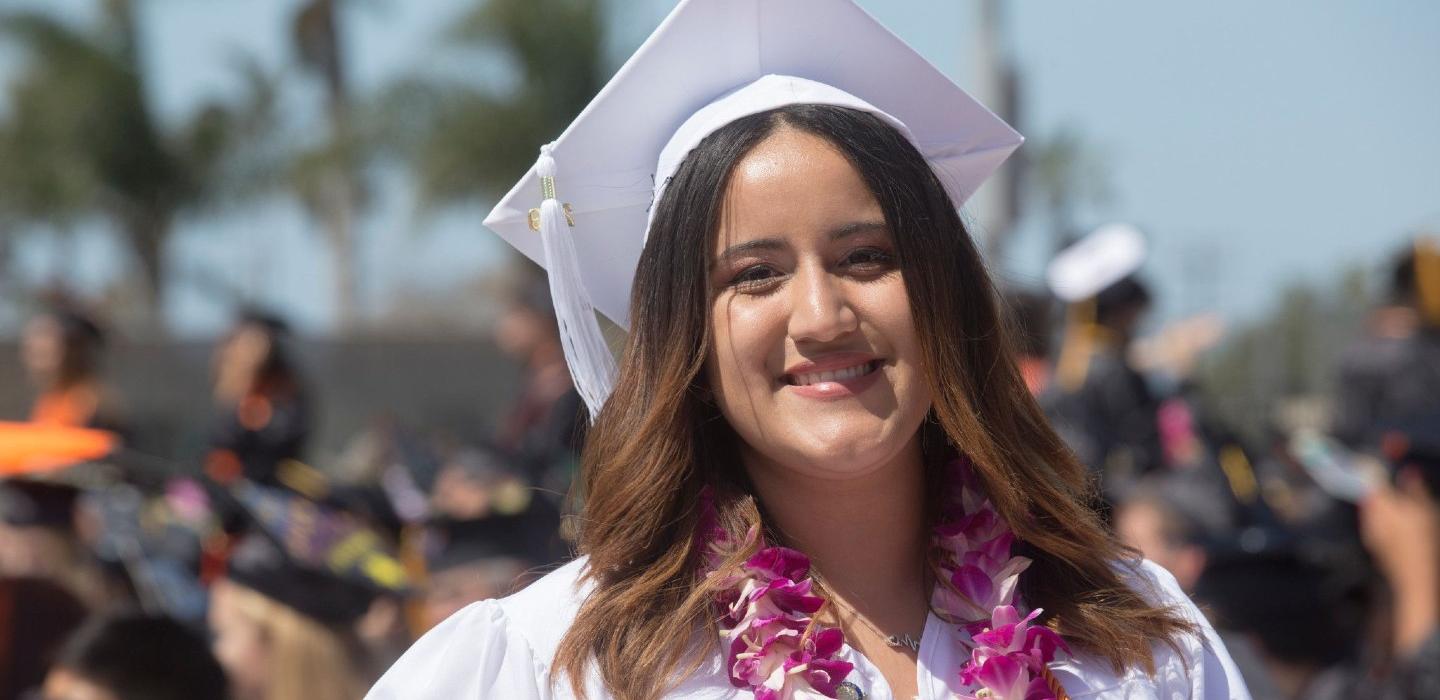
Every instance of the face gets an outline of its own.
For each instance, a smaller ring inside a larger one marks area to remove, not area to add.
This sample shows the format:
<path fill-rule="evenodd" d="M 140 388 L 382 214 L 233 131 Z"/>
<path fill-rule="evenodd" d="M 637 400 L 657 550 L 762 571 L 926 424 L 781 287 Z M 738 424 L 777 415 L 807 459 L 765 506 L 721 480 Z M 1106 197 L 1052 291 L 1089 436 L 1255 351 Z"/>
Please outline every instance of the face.
<path fill-rule="evenodd" d="M 75 546 L 66 535 L 50 528 L 31 526 L 18 526 L 0 523 L 0 575 L 15 576 L 58 577 L 68 568 L 67 563 Z"/>
<path fill-rule="evenodd" d="M 261 626 L 241 609 L 235 597 L 237 591 L 234 584 L 223 580 L 216 583 L 213 589 L 209 614 L 209 623 L 212 636 L 212 650 L 229 678 L 234 696 L 238 700 L 258 699 L 265 696 L 267 669 L 270 663 L 264 631 Z"/>
<path fill-rule="evenodd" d="M 228 397 L 242 395 L 251 390 L 263 363 L 271 350 L 272 340 L 266 330 L 250 325 L 243 325 L 235 331 L 217 348 L 214 359 L 217 392 Z"/>
<path fill-rule="evenodd" d="M 710 281 L 715 292 L 711 313 L 712 341 L 705 373 L 720 410 L 742 439 L 742 452 L 750 469 L 777 469 L 814 478 L 845 479 L 866 475 L 891 463 L 915 438 L 932 402 L 893 238 L 880 206 L 854 167 L 833 145 L 821 138 L 782 126 L 736 165 L 725 200 L 711 260 Z"/>
<path fill-rule="evenodd" d="M 1177 542 L 1166 535 L 1165 516 L 1153 505 L 1141 500 L 1118 509 L 1115 518 L 1116 533 L 1125 544 L 1140 550 L 1144 557 L 1160 565 L 1174 575 L 1184 590 L 1191 590 L 1203 571 L 1205 563 L 1204 551 L 1201 547 Z"/>
<path fill-rule="evenodd" d="M 501 316 L 496 325 L 494 338 L 497 345 L 508 356 L 525 361 L 539 347 L 544 344 L 547 334 L 544 320 L 532 310 L 519 306 L 515 306 L 508 310 Z"/>
<path fill-rule="evenodd" d="M 117 696 L 109 690 L 61 667 L 50 671 L 45 680 L 41 697 L 44 700 L 118 700 Z"/>
<path fill-rule="evenodd" d="M 438 624 L 473 602 L 503 597 L 523 587 L 530 579 L 528 573 L 532 567 L 527 563 L 517 559 L 499 557 L 448 568 L 433 572 L 428 582 L 424 603 L 427 622 L 431 627 Z"/>
<path fill-rule="evenodd" d="M 42 384 L 52 381 L 55 376 L 59 374 L 64 354 L 63 330 L 55 319 L 45 316 L 41 316 L 34 319 L 27 324 L 23 332 L 21 342 L 21 358 L 27 372 L 34 382 Z"/>

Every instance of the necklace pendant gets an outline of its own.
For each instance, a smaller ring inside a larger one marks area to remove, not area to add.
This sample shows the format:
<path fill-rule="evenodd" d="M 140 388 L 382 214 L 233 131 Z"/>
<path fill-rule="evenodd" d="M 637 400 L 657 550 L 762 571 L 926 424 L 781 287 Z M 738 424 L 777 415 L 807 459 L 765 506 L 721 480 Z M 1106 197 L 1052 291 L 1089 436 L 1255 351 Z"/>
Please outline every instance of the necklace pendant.
<path fill-rule="evenodd" d="M 902 635 L 891 635 L 885 639 L 887 645 L 894 647 L 904 647 L 909 649 L 913 652 L 918 653 L 920 646 L 920 640 L 916 639 L 907 633 Z"/>

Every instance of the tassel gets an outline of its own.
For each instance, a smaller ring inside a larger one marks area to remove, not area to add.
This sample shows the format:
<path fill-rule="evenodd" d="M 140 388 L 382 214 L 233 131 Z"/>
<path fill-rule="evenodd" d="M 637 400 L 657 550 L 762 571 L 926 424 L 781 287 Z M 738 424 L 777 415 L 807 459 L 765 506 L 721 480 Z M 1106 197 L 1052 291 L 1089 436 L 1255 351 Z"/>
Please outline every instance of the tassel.
<path fill-rule="evenodd" d="M 617 372 L 615 361 L 599 327 L 591 299 L 582 281 L 578 254 L 573 240 L 567 213 L 556 195 L 555 184 L 556 165 L 552 153 L 552 143 L 542 147 L 536 170 L 541 179 L 544 199 L 539 209 L 539 231 L 542 239 L 549 285 L 564 353 L 574 385 L 587 407 L 592 423 L 612 390 Z"/>

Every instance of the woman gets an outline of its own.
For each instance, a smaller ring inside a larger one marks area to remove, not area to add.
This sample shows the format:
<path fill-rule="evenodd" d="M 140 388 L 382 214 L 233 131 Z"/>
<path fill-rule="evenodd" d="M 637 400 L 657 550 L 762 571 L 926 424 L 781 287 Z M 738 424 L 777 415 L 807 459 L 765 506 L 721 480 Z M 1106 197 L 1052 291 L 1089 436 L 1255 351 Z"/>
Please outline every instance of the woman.
<path fill-rule="evenodd" d="M 34 318 L 25 327 L 21 341 L 22 360 L 28 375 L 39 391 L 31 411 L 30 422 L 47 425 L 114 429 L 119 427 L 113 397 L 102 381 L 100 363 L 105 337 L 99 326 L 83 314 L 67 308 L 59 307 Z"/>
<path fill-rule="evenodd" d="M 354 620 L 325 620 L 307 614 L 232 579 L 218 581 L 213 589 L 209 616 L 215 655 L 229 676 L 234 697 L 238 700 L 351 700 L 362 696 L 367 675 L 361 644 L 348 625 Z"/>
<path fill-rule="evenodd" d="M 353 700 L 360 697 L 372 676 L 368 657 L 355 628 L 375 600 L 375 589 L 358 580 L 300 560 L 295 554 L 281 550 L 268 536 L 245 534 L 227 564 L 226 577 L 213 584 L 208 620 L 213 639 L 213 652 L 228 675 L 235 700 Z M 283 512 L 290 529 L 274 536 L 288 547 L 309 548 L 336 528 L 307 505 L 294 506 L 264 506 L 267 513 Z M 334 550 L 305 556 L 333 562 L 347 554 Z"/>
<path fill-rule="evenodd" d="M 283 484 L 278 469 L 285 460 L 301 459 L 308 440 L 311 422 L 308 400 L 299 373 L 284 345 L 289 333 L 288 326 L 278 318 L 257 311 L 247 311 L 239 317 L 233 329 L 214 352 L 214 398 L 217 408 L 217 416 L 210 435 L 210 451 L 206 458 L 207 471 L 224 484 L 241 475 L 260 484 L 274 486 Z"/>
<path fill-rule="evenodd" d="M 956 88 L 928 96 L 936 72 L 852 5 L 824 0 L 748 3 L 685 1 L 580 119 L 595 119 L 636 81 L 658 86 L 673 59 L 748 66 L 760 54 L 760 70 L 730 82 L 738 88 L 695 112 L 695 100 L 674 122 L 653 181 L 660 185 L 633 281 L 627 339 L 616 384 L 588 435 L 582 464 L 579 558 L 511 598 L 472 605 L 423 638 L 371 692 L 374 698 L 843 698 L 1248 697 L 1219 641 L 1169 577 L 1131 555 L 1103 530 L 1091 508 L 1084 473 L 1042 418 L 1013 363 L 986 271 L 954 208 L 999 159 L 960 161 L 960 174 L 917 149 L 919 128 L 887 90 L 920 91 L 936 108 L 954 104 Z M 538 228 L 553 237 L 556 189 L 570 183 L 599 186 L 559 167 L 561 138 L 552 163 L 541 158 L 546 197 Z M 860 95 L 801 77 L 808 69 L 844 83 L 847 70 L 873 74 L 877 67 L 913 66 L 902 89 L 874 79 L 849 81 Z M 553 291 L 570 295 L 563 256 L 545 241 Z M 582 395 L 604 371 L 570 358 Z M 581 248 L 590 202 L 575 206 L 575 245 Z M 723 32 L 749 20 L 761 46 Z M 825 66 L 806 68 L 806 45 L 828 52 Z M 571 348 L 579 345 L 575 323 L 561 322 Z M 970 180 L 951 190 L 938 174 Z M 579 121 L 566 137 L 588 131 Z M 646 110 L 669 109 L 658 98 Z"/>

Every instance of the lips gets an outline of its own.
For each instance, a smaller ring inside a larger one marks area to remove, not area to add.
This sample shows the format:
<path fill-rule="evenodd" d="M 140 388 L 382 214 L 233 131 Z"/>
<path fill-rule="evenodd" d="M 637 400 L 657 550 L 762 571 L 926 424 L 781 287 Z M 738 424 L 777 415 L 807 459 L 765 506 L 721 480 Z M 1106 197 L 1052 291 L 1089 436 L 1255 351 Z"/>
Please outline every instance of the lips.
<path fill-rule="evenodd" d="M 842 382 L 862 377 L 873 372 L 879 368 L 880 360 L 872 360 L 866 362 L 836 369 L 793 373 L 785 374 L 784 379 L 787 384 L 794 386 L 809 386 L 829 382 Z"/>
<path fill-rule="evenodd" d="M 838 353 L 792 365 L 781 378 L 785 390 L 798 396 L 814 399 L 835 399 L 856 395 L 873 385 L 881 375 L 879 371 L 885 361 L 867 353 Z"/>

